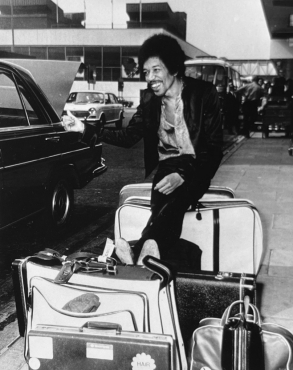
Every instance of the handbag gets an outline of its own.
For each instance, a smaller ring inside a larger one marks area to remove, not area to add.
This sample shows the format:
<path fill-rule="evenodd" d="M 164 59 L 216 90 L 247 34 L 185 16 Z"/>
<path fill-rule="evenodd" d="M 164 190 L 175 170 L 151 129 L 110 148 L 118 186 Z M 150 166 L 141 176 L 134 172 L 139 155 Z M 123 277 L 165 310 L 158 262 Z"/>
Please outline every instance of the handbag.
<path fill-rule="evenodd" d="M 259 370 L 263 369 L 268 370 L 289 370 L 293 369 L 293 358 L 292 354 L 293 346 L 293 334 L 288 330 L 280 325 L 269 323 L 262 323 L 259 311 L 256 306 L 250 303 L 245 303 L 245 301 L 234 301 L 225 311 L 222 318 L 208 318 L 201 320 L 200 325 L 194 332 L 192 337 L 190 350 L 188 355 L 189 369 L 192 370 L 208 369 L 217 370 Z M 238 304 L 241 308 L 234 316 L 235 308 Z"/>

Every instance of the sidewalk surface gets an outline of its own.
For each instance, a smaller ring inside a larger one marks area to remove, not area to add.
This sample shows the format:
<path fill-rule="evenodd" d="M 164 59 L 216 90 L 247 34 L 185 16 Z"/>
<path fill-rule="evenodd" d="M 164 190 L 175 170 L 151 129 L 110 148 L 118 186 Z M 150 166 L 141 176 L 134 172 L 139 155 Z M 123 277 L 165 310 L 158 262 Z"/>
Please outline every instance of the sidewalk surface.
<path fill-rule="evenodd" d="M 257 296 L 257 305 L 260 310 L 263 321 L 277 323 L 284 326 L 293 332 L 293 291 L 291 287 L 293 280 L 293 252 L 292 248 L 293 232 L 293 157 L 288 156 L 289 139 L 279 136 L 262 139 L 260 134 L 254 134 L 251 139 L 243 139 L 240 143 L 233 139 L 230 147 L 226 149 L 224 160 L 213 181 L 213 185 L 227 186 L 233 189 L 237 198 L 244 198 L 253 202 L 258 210 L 262 219 L 264 238 L 264 252 L 262 265 L 257 280 L 260 286 Z M 0 368 L 4 370 L 27 370 L 27 365 L 24 364 L 23 355 L 23 338 L 17 338 L 18 334 L 17 323 L 13 322 L 0 333 L 0 342 L 5 343 L 5 348 L 0 353 Z"/>

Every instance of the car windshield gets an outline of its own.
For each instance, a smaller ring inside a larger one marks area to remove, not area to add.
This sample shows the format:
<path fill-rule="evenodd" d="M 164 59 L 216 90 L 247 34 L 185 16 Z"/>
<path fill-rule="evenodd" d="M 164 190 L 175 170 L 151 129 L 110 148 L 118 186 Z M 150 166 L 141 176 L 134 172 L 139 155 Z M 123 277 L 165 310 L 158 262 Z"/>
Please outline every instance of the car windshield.
<path fill-rule="evenodd" d="M 223 67 L 222 66 L 208 65 L 195 65 L 191 66 L 186 67 L 186 75 L 192 77 L 196 79 L 200 79 L 214 83 L 217 86 L 225 86 L 225 71 Z"/>
<path fill-rule="evenodd" d="M 89 92 L 78 92 L 76 93 L 71 93 L 67 101 L 69 103 L 81 104 L 94 103 L 103 103 L 104 101 L 104 95 L 103 93 Z"/>

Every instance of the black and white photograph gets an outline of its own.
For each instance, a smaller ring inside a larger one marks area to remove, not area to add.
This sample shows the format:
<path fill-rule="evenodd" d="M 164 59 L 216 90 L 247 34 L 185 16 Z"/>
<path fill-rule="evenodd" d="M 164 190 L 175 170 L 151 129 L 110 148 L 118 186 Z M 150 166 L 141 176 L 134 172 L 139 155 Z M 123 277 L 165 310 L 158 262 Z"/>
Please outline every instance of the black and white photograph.
<path fill-rule="evenodd" d="M 293 370 L 293 15 L 293 0 L 0 0 L 0 370 Z"/>

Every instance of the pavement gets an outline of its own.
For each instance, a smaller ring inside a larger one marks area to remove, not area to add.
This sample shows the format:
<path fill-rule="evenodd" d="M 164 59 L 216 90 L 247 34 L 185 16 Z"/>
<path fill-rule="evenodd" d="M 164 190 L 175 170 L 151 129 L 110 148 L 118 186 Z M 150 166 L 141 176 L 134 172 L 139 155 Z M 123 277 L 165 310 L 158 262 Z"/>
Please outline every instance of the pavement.
<path fill-rule="evenodd" d="M 237 198 L 248 199 L 254 203 L 260 214 L 262 222 L 264 236 L 263 241 L 264 249 L 263 258 L 257 280 L 259 285 L 257 293 L 257 305 L 260 310 L 263 321 L 276 323 L 284 326 L 293 332 L 293 292 L 292 288 L 293 278 L 293 250 L 292 246 L 293 234 L 293 158 L 288 155 L 289 139 L 277 134 L 263 140 L 260 133 L 256 133 L 249 139 L 239 136 L 226 137 L 225 155 L 222 164 L 211 184 L 216 185 L 226 186 L 233 189 Z M 5 327 L 0 333 L 0 369 L 5 370 L 28 370 L 23 358 L 23 339 L 18 336 L 17 320 Z"/>

